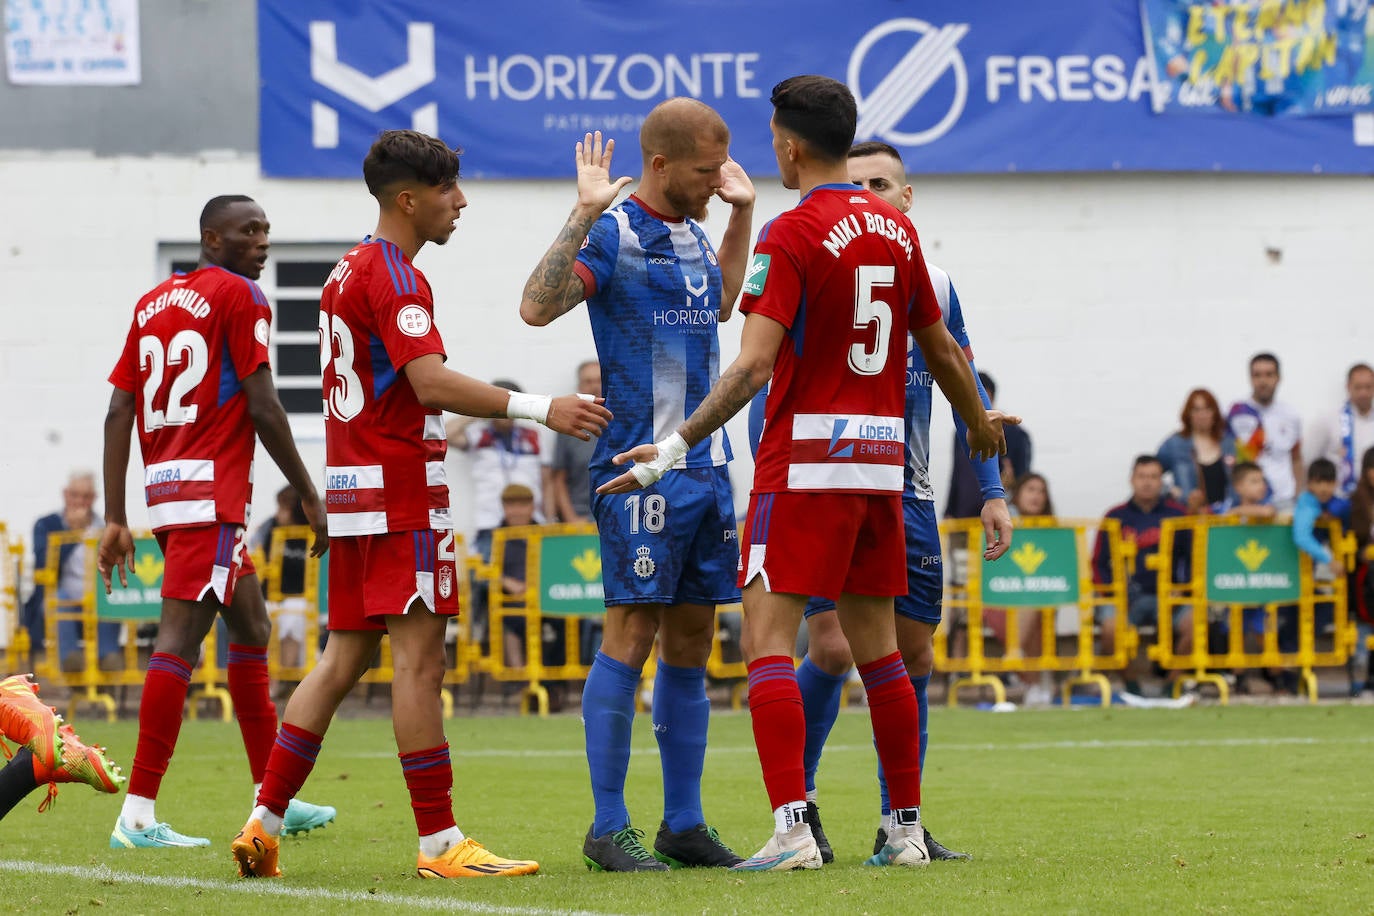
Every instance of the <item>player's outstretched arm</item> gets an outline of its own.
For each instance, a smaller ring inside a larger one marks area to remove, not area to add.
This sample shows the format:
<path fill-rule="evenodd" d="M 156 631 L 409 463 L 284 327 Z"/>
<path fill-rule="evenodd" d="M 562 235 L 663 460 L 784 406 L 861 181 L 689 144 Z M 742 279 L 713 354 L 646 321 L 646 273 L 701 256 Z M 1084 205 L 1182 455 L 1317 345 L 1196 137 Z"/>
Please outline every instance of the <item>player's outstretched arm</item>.
<path fill-rule="evenodd" d="M 778 349 L 787 329 L 776 320 L 754 313 L 747 315 L 741 337 L 740 355 L 721 375 L 704 400 L 674 433 L 659 443 L 641 445 L 612 458 L 615 465 L 635 462 L 629 470 L 598 488 L 597 493 L 610 494 L 628 492 L 652 484 L 688 452 L 691 446 L 703 440 L 741 410 L 770 379 Z"/>
<path fill-rule="evenodd" d="M 613 202 L 623 188 L 633 181 L 631 177 L 623 177 L 611 182 L 609 176 L 615 140 L 607 140 L 603 148 L 601 132 L 597 131 L 577 143 L 575 154 L 578 200 L 559 234 L 527 280 L 520 304 L 520 315 L 525 322 L 534 326 L 546 325 L 570 310 L 586 297 L 584 283 L 572 270 L 577 253 L 595 221 Z"/>
<path fill-rule="evenodd" d="M 248 414 L 258 436 L 268 453 L 299 497 L 305 514 L 314 534 L 311 556 L 318 557 L 327 551 L 329 542 L 325 512 L 313 482 L 302 461 L 291 433 L 287 415 L 281 404 L 268 366 L 262 365 L 242 380 L 247 401 Z"/>
<path fill-rule="evenodd" d="M 922 353 L 935 380 L 949 401 L 967 425 L 967 438 L 971 460 L 979 461 L 1005 453 L 1006 445 L 1002 430 L 1003 423 L 1020 424 L 1020 418 L 984 408 L 973 372 L 964 351 L 951 336 L 943 321 L 937 320 L 924 327 L 912 329 L 913 336 Z"/>
<path fill-rule="evenodd" d="M 425 354 L 405 364 L 404 370 L 418 400 L 425 406 L 473 417 L 527 419 L 540 423 L 555 431 L 587 441 L 601 433 L 613 416 L 604 406 L 604 398 L 593 399 L 577 394 L 554 397 L 508 391 L 446 368 L 439 354 Z"/>
<path fill-rule="evenodd" d="M 742 286 L 749 259 L 752 230 L 752 218 L 755 200 L 755 189 L 747 174 L 733 159 L 728 159 L 722 168 L 723 183 L 716 194 L 733 208 L 718 252 L 722 277 L 722 295 L 719 316 L 720 321 L 727 321 L 731 315 Z"/>

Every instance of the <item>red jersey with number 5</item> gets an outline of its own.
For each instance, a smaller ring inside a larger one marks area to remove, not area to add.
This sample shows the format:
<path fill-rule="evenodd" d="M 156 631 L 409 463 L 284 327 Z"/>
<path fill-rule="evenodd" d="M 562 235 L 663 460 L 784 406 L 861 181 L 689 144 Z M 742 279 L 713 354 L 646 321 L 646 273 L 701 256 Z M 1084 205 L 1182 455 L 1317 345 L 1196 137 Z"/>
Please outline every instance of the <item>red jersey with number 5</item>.
<path fill-rule="evenodd" d="M 778 216 L 762 229 L 746 276 L 741 311 L 773 318 L 789 330 L 777 356 L 765 408 L 765 423 L 757 454 L 753 491 L 759 493 L 790 491 L 866 494 L 900 494 L 903 490 L 905 373 L 909 330 L 943 320 L 913 226 L 903 214 L 871 193 L 849 184 L 829 184 L 812 189 L 795 208 Z"/>
<path fill-rule="evenodd" d="M 108 379 L 114 386 L 135 394 L 137 430 L 145 468 L 145 494 L 153 530 L 217 524 L 247 525 L 255 439 L 241 380 L 270 362 L 268 348 L 271 311 L 265 295 L 253 280 L 213 265 L 191 272 L 172 276 L 139 299 L 122 354 Z"/>
<path fill-rule="evenodd" d="M 326 447 L 326 507 L 330 536 L 354 536 L 429 529 L 450 530 L 452 525 L 444 462 L 447 445 L 441 411 L 421 405 L 403 370 L 411 360 L 433 353 L 445 358 L 442 339 L 434 323 L 432 291 L 426 279 L 393 242 L 368 238 L 348 252 L 336 265 L 322 292 L 320 319 Z"/>

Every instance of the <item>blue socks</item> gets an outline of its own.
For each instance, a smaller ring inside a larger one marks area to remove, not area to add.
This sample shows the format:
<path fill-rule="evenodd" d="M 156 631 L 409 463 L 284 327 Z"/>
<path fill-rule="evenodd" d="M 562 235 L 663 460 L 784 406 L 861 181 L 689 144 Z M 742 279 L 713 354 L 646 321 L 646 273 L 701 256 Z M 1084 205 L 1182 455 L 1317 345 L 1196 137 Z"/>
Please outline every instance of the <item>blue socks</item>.
<path fill-rule="evenodd" d="M 701 784 L 706 748 L 710 703 L 705 693 L 705 667 L 676 667 L 659 660 L 653 693 L 652 721 L 660 752 L 664 793 L 664 818 L 670 830 L 677 832 L 691 829 L 705 822 L 701 800 Z"/>
<path fill-rule="evenodd" d="M 824 744 L 838 716 L 843 688 L 848 673 L 837 676 L 829 674 L 814 664 L 808 655 L 797 670 L 797 681 L 802 696 L 806 725 L 806 736 L 803 757 L 806 791 L 810 793 L 815 791 L 815 778 Z"/>
<path fill-rule="evenodd" d="M 601 836 L 620 830 L 630 823 L 624 796 L 624 786 L 630 757 L 632 726 L 635 712 L 635 695 L 640 672 L 598 651 L 584 685 L 582 702 L 585 742 L 595 808 L 595 817 L 592 828 L 592 836 Z"/>
<path fill-rule="evenodd" d="M 928 711 L 927 690 L 930 680 L 930 674 L 917 678 L 910 678 L 915 691 L 919 714 L 919 763 L 922 779 L 924 774 L 928 731 Z M 890 812 L 890 802 L 886 780 L 880 763 L 878 770 L 881 812 L 886 817 Z"/>

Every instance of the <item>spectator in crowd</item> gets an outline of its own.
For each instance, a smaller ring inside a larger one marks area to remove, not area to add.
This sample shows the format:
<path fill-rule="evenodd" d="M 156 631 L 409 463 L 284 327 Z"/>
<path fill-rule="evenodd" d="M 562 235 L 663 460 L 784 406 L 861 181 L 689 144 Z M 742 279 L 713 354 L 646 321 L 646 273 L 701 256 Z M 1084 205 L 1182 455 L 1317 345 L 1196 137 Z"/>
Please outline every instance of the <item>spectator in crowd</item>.
<path fill-rule="evenodd" d="M 559 437 L 555 443 L 550 471 L 545 515 L 549 520 L 567 523 L 582 524 L 591 520 L 591 493 L 589 466 L 595 447 L 595 441 L 587 442 L 569 437 Z M 601 370 L 598 360 L 586 360 L 577 367 L 577 392 L 594 397 L 601 397 Z"/>
<path fill-rule="evenodd" d="M 1053 516 L 1055 514 L 1046 478 L 1037 472 L 1029 472 L 1019 476 L 1012 487 L 1012 500 L 1009 508 L 1013 517 Z"/>
<path fill-rule="evenodd" d="M 1252 462 L 1239 462 L 1231 471 L 1231 495 L 1210 507 L 1209 512 L 1221 515 L 1235 515 L 1255 521 L 1272 519 L 1277 513 L 1268 492 L 1268 485 L 1260 467 Z"/>
<path fill-rule="evenodd" d="M 508 484 L 517 483 L 527 486 L 534 493 L 536 507 L 541 502 L 544 471 L 539 433 L 531 424 L 506 418 L 480 420 L 467 416 L 456 416 L 445 425 L 449 445 L 468 454 L 471 470 L 475 535 L 474 548 L 486 563 L 491 561 L 492 531 L 500 525 L 503 511 L 499 495 Z M 488 590 L 485 581 L 476 580 L 472 589 L 471 637 L 484 645 L 487 641 Z M 518 393 L 524 390 L 514 381 L 498 379 L 491 384 Z M 536 521 L 543 520 L 536 511 Z"/>
<path fill-rule="evenodd" d="M 71 472 L 62 492 L 63 509 L 36 520 L 33 531 L 34 572 L 47 567 L 50 536 L 55 533 L 68 532 L 95 533 L 101 526 L 94 509 L 97 493 L 94 473 L 85 469 Z M 58 600 L 79 604 L 86 590 L 86 564 L 84 543 L 74 542 L 61 545 L 58 566 Z M 46 587 L 36 584 L 23 609 L 23 624 L 29 632 L 32 656 L 36 657 L 45 646 L 46 624 Z M 63 620 L 58 625 L 58 657 L 64 671 L 76 671 L 85 666 L 80 644 L 84 624 L 75 620 Z M 118 643 L 123 624 L 111 621 L 97 624 L 98 654 L 102 668 L 116 668 L 122 664 Z"/>
<path fill-rule="evenodd" d="M 1358 485 L 1360 457 L 1370 448 L 1374 446 L 1374 368 L 1364 363 L 1357 363 L 1347 371 L 1347 401 L 1338 411 L 1324 418 L 1315 428 L 1309 444 L 1308 453 L 1315 458 L 1324 458 L 1333 462 L 1338 471 L 1337 494 L 1348 499 Z"/>
<path fill-rule="evenodd" d="M 966 450 L 962 449 L 956 434 L 951 476 L 944 517 L 949 518 L 979 518 L 984 504 L 982 492 L 974 469 Z M 1017 479 L 1030 471 L 1032 460 L 1032 444 L 1028 433 L 1019 425 L 1008 425 L 1005 429 L 1007 450 L 1001 457 L 1003 485 L 1009 491 Z M 980 370 L 978 378 L 994 406 L 996 402 L 996 385 L 991 376 Z"/>
<path fill-rule="evenodd" d="M 1157 454 L 1168 476 L 1172 478 L 1170 494 L 1173 499 L 1187 506 L 1190 512 L 1196 513 L 1227 498 L 1230 487 L 1230 468 L 1235 462 L 1235 441 L 1229 434 L 1217 398 L 1206 388 L 1196 388 L 1187 395 L 1180 417 L 1181 428 L 1162 443 Z"/>
<path fill-rule="evenodd" d="M 281 665 L 288 667 L 298 667 L 302 664 L 305 627 L 304 601 L 306 563 L 309 545 L 307 538 L 285 539 L 278 573 L 280 590 L 283 600 L 275 622 L 279 639 Z M 260 552 L 264 558 L 270 558 L 272 534 L 280 526 L 309 526 L 300 497 L 292 487 L 286 485 L 276 493 L 276 513 L 258 528 L 251 541 L 251 546 Z M 263 593 L 267 596 L 267 579 L 263 577 Z"/>
<path fill-rule="evenodd" d="M 1298 548 L 1309 555 L 1314 563 L 1329 567 L 1334 559 L 1326 535 L 1325 526 L 1333 520 L 1344 524 L 1349 521 L 1350 503 L 1337 495 L 1337 471 L 1334 463 L 1324 458 L 1318 458 L 1308 468 L 1306 489 L 1299 495 L 1293 514 L 1292 525 L 1294 541 Z M 1323 527 L 1321 533 L 1316 529 L 1319 524 Z"/>
<path fill-rule="evenodd" d="M 528 542 L 522 538 L 510 538 L 505 541 L 501 571 L 501 589 L 506 607 L 526 607 Z M 500 494 L 503 511 L 501 529 L 534 525 L 535 504 L 533 491 L 523 483 L 507 484 Z M 503 620 L 503 657 L 506 668 L 523 668 L 526 664 L 527 623 L 525 616 L 505 616 Z M 546 664 L 563 664 L 565 648 L 564 630 L 557 620 L 541 620 L 541 640 L 544 649 L 543 658 Z M 550 711 L 561 711 L 566 690 L 565 682 L 548 683 Z"/>
<path fill-rule="evenodd" d="M 1374 540 L 1374 447 L 1363 451 L 1359 481 L 1351 497 L 1351 528 L 1356 540 L 1358 563 L 1350 593 L 1350 603 L 1353 608 L 1358 630 L 1358 637 L 1350 669 L 1352 695 L 1374 695 L 1374 674 L 1367 639 L 1374 631 L 1374 578 L 1371 574 L 1371 564 L 1368 552 Z M 1365 673 L 1364 681 L 1360 683 L 1356 673 L 1363 666 Z"/>
<path fill-rule="evenodd" d="M 1235 441 L 1237 459 L 1255 462 L 1260 466 L 1269 485 L 1274 504 L 1281 513 L 1292 509 L 1302 482 L 1301 418 L 1296 410 L 1275 397 L 1280 378 L 1279 359 L 1270 352 L 1255 354 L 1250 361 L 1251 397 L 1232 405 L 1227 416 L 1228 429 Z"/>
<path fill-rule="evenodd" d="M 1155 627 L 1158 622 L 1158 573 L 1148 568 L 1148 559 L 1158 553 L 1162 520 L 1187 514 L 1184 508 L 1163 493 L 1163 465 L 1155 455 L 1140 455 L 1135 459 L 1130 479 L 1132 494 L 1127 501 L 1108 510 L 1104 517 L 1120 521 L 1123 539 L 1136 547 L 1136 563 L 1127 583 L 1128 620 L 1136 627 Z M 1113 581 L 1107 535 L 1100 531 L 1097 539 L 1093 560 L 1095 583 L 1106 584 Z M 1184 655 L 1192 650 L 1191 614 L 1185 609 L 1180 609 L 1174 617 L 1174 638 L 1176 651 Z M 1187 581 L 1189 553 L 1187 540 L 1179 537 L 1174 544 L 1172 568 L 1175 582 Z M 1103 625 L 1101 638 L 1103 655 L 1116 651 L 1114 627 Z M 1127 688 L 1131 693 L 1140 694 L 1140 687 L 1128 671 Z"/>

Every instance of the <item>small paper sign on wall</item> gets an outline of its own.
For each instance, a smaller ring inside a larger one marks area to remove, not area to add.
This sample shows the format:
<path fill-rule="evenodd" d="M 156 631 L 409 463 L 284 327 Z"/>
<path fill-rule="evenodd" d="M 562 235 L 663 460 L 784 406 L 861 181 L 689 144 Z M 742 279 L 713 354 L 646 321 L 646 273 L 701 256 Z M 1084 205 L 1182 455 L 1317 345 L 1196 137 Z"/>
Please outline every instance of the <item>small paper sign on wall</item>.
<path fill-rule="evenodd" d="M 91 0 L 82 4 L 65 0 L 5 0 L 5 47 L 7 76 L 11 83 L 21 85 L 135 85 L 141 82 L 141 65 L 139 45 L 139 0 Z"/>

